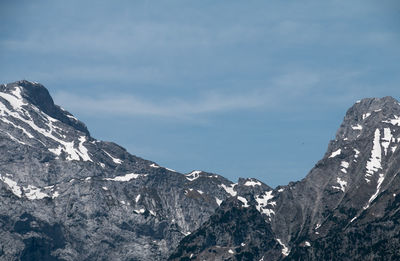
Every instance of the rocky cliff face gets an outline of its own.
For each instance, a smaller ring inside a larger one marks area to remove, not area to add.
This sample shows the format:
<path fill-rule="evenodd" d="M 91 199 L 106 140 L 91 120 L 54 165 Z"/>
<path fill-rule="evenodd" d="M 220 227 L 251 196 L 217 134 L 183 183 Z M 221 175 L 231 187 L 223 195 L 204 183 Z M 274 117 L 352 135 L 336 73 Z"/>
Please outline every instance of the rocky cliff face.
<path fill-rule="evenodd" d="M 398 175 L 400 167 L 400 157 L 398 149 L 400 141 L 400 104 L 390 96 L 379 99 L 365 99 L 356 103 L 347 113 L 344 120 L 337 133 L 336 139 L 330 142 L 327 153 L 303 180 L 264 193 L 268 201 L 263 205 L 266 209 L 260 209 L 259 199 L 263 195 L 258 193 L 250 195 L 249 206 L 242 205 L 242 207 L 256 207 L 263 215 L 266 222 L 271 227 L 272 233 L 267 240 L 271 240 L 271 236 L 281 244 L 282 256 L 271 255 L 267 251 L 261 255 L 254 255 L 260 260 L 342 260 L 396 260 L 400 258 L 398 217 L 400 184 Z M 195 232 L 190 236 L 181 241 L 176 253 L 187 245 L 193 248 L 192 243 L 202 239 L 192 237 L 199 232 Z M 231 252 L 232 260 L 243 260 L 237 252 Z M 223 246 L 232 249 L 238 245 L 232 244 Z M 200 229 L 215 230 L 212 226 Z M 249 229 L 249 234 L 254 230 Z"/>
<path fill-rule="evenodd" d="M 348 260 L 396 260 L 400 259 L 398 233 L 399 227 L 397 213 L 398 205 L 400 157 L 398 146 L 400 142 L 400 105 L 396 100 L 390 97 L 379 99 L 365 99 L 357 103 L 349 109 L 342 124 L 337 132 L 336 139 L 329 144 L 328 152 L 304 180 L 303 191 L 312 185 L 312 180 L 320 178 L 319 184 L 324 186 L 314 188 L 316 196 L 310 198 L 315 201 L 308 215 L 309 220 L 293 242 L 293 250 L 287 259 L 299 259 L 318 260 L 325 259 Z M 308 240 L 312 243 L 310 248 L 299 248 L 301 240 Z"/>
<path fill-rule="evenodd" d="M 312 260 L 399 259 L 399 228 L 398 224 L 400 156 L 398 150 L 400 139 L 400 106 L 395 99 L 388 97 L 380 99 L 364 99 L 349 109 L 334 141 L 330 142 L 326 154 L 303 180 L 273 189 L 255 179 L 240 179 L 236 184 L 216 174 L 199 171 L 182 174 L 130 154 L 123 148 L 113 143 L 100 141 L 93 138 L 83 123 L 54 103 L 47 90 L 41 84 L 24 81 L 0 85 L 0 198 L 0 260 L 167 260 L 234 260 Z"/>
<path fill-rule="evenodd" d="M 130 154 L 123 148 L 113 143 L 100 141 L 91 137 L 85 125 L 63 109 L 54 104 L 47 90 L 41 84 L 25 81 L 21 81 L 0 86 L 0 195 L 2 203 L 0 209 L 0 258 L 6 260 L 160 260 L 165 259 L 183 237 L 205 222 L 222 201 L 236 193 L 233 183 L 219 175 L 197 171 L 184 175 L 158 165 Z"/>

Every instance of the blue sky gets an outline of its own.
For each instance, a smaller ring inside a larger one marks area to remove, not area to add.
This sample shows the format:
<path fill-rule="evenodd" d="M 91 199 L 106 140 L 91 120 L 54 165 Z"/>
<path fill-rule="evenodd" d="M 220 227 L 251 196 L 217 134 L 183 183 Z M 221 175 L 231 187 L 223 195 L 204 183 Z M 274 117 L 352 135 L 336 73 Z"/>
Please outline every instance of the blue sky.
<path fill-rule="evenodd" d="M 198 169 L 218 173 L 234 181 L 239 177 L 255 177 L 272 186 L 302 179 L 325 152 L 329 141 L 333 139 L 346 111 L 356 100 L 366 97 L 392 96 L 398 99 L 400 94 L 399 51 L 400 5 L 399 1 L 206 1 L 14 1 L 2 0 L 0 4 L 0 82 L 5 83 L 23 79 L 40 82 L 48 88 L 56 102 L 86 123 L 95 138 L 117 142 L 134 154 L 182 172 Z"/>

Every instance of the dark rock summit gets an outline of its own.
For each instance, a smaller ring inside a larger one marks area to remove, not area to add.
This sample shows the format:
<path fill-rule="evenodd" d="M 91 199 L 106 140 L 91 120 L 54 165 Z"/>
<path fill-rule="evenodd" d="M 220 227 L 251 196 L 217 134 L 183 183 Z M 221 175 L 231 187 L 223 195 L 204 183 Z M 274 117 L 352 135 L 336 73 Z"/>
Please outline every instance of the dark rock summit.
<path fill-rule="evenodd" d="M 131 154 L 117 144 L 97 140 L 91 136 L 85 125 L 68 112 L 55 104 L 44 86 L 26 80 L 0 86 L 0 250 L 0 260 L 264 260 L 398 260 L 400 256 L 399 226 L 400 162 L 400 104 L 392 97 L 363 99 L 348 110 L 334 140 L 330 142 L 326 153 L 303 180 L 273 189 L 254 178 L 241 179 L 234 183 L 216 174 L 198 171 L 182 174 Z"/>

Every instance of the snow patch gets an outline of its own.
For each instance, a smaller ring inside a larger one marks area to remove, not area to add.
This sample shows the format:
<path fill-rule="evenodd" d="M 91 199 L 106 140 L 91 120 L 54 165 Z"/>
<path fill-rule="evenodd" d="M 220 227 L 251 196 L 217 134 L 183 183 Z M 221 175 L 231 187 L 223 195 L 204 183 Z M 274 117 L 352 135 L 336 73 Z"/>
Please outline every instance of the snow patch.
<path fill-rule="evenodd" d="M 371 114 L 372 113 L 367 113 L 362 115 L 362 119 L 364 120 L 370 116 Z"/>
<path fill-rule="evenodd" d="M 157 165 L 153 163 L 149 165 L 150 167 L 155 168 L 159 168 L 161 167 Z"/>
<path fill-rule="evenodd" d="M 145 211 L 145 209 L 141 209 L 137 210 L 133 210 L 138 214 L 143 214 Z"/>
<path fill-rule="evenodd" d="M 82 145 L 82 141 L 79 145 L 79 149 L 84 147 L 84 153 L 79 150 L 74 148 L 74 141 L 68 142 L 63 141 L 57 138 L 52 135 L 47 135 L 46 133 L 42 132 L 43 135 L 53 139 L 57 141 L 60 145 L 56 148 L 49 148 L 48 150 L 58 156 L 60 155 L 63 150 L 68 154 L 66 159 L 70 161 L 75 160 L 79 161 L 81 158 L 85 161 L 92 161 L 88 155 L 87 153 L 87 149 Z"/>
<path fill-rule="evenodd" d="M 400 117 L 396 115 L 394 115 L 394 119 L 389 120 L 387 121 L 383 121 L 384 123 L 388 123 L 393 125 L 395 126 L 397 126 L 395 125 L 400 126 Z"/>
<path fill-rule="evenodd" d="M 360 151 L 354 148 L 353 151 L 354 149 L 355 155 L 354 157 L 357 158 L 359 157 Z"/>
<path fill-rule="evenodd" d="M 113 178 L 104 178 L 104 180 L 112 181 L 116 181 L 123 182 L 129 181 L 133 179 L 137 179 L 138 177 L 147 176 L 147 174 L 140 174 L 130 173 L 122 176 L 118 176 Z"/>
<path fill-rule="evenodd" d="M 254 187 L 256 186 L 260 186 L 262 185 L 260 181 L 256 181 L 250 180 L 248 182 L 247 180 L 244 184 L 244 186 L 250 186 Z"/>
<path fill-rule="evenodd" d="M 141 195 L 140 194 L 136 196 L 135 201 L 137 204 L 140 199 Z"/>
<path fill-rule="evenodd" d="M 55 191 L 52 196 L 52 199 L 54 199 L 58 197 L 60 195 L 58 191 Z"/>
<path fill-rule="evenodd" d="M 387 151 L 393 137 L 392 132 L 391 134 L 391 129 L 389 128 L 384 128 L 384 134 L 382 140 L 382 146 L 384 149 L 384 154 L 387 155 Z"/>
<path fill-rule="evenodd" d="M 329 158 L 333 158 L 341 154 L 341 149 L 339 149 L 333 152 L 332 153 L 329 157 Z"/>
<path fill-rule="evenodd" d="M 222 201 L 223 200 L 218 199 L 220 198 L 215 197 L 216 202 L 218 205 L 219 207 L 221 205 Z"/>
<path fill-rule="evenodd" d="M 31 185 L 28 185 L 28 187 L 23 187 L 23 192 L 24 190 L 25 195 L 29 200 L 42 199 L 46 197 L 50 197 L 45 193 L 41 192 L 41 189 Z"/>
<path fill-rule="evenodd" d="M 114 163 L 118 164 L 122 164 L 123 161 L 121 159 L 115 158 L 107 152 L 104 150 L 103 151 L 104 153 L 111 158 Z"/>
<path fill-rule="evenodd" d="M 341 186 L 340 187 L 336 186 L 332 186 L 332 188 L 336 189 L 341 190 L 344 192 L 345 192 L 345 187 L 347 186 L 347 182 L 338 177 L 337 179 L 337 183 Z"/>
<path fill-rule="evenodd" d="M 234 189 L 234 187 L 238 184 L 233 183 L 235 184 L 231 184 L 230 186 L 227 186 L 224 184 L 219 185 L 219 187 L 221 187 L 229 194 L 234 197 L 235 195 L 236 197 L 237 193 Z"/>
<path fill-rule="evenodd" d="M 368 161 L 366 167 L 367 171 L 365 175 L 366 180 L 370 181 L 369 177 L 370 177 L 377 171 L 382 168 L 381 165 L 381 158 L 382 152 L 380 142 L 380 130 L 378 129 L 377 128 L 374 135 L 373 148 L 371 152 L 371 157 Z"/>
<path fill-rule="evenodd" d="M 200 177 L 200 173 L 203 171 L 196 170 L 194 171 L 193 171 L 190 173 L 185 175 L 187 180 L 192 181 L 193 181 Z"/>
<path fill-rule="evenodd" d="M 66 115 L 67 117 L 75 121 L 77 121 L 79 120 L 75 117 L 71 115 L 67 114 Z"/>
<path fill-rule="evenodd" d="M 341 171 L 344 173 L 347 173 L 347 169 L 349 166 L 349 162 L 343 161 L 342 161 L 340 166 L 342 167 Z"/>
<path fill-rule="evenodd" d="M 354 125 L 350 127 L 354 130 L 362 130 L 362 126 L 359 124 L 358 125 Z"/>
<path fill-rule="evenodd" d="M 87 148 L 82 144 L 85 142 L 86 142 L 86 136 L 81 136 L 80 138 L 79 136 L 79 141 L 80 141 L 77 153 L 82 157 L 83 161 L 89 161 L 93 162 L 90 157 L 88 153 L 88 152 Z"/>
<path fill-rule="evenodd" d="M 21 198 L 22 194 L 22 192 L 21 187 L 17 185 L 17 182 L 16 182 L 11 179 L 7 177 L 2 177 L 4 176 L 0 175 L 0 180 L 4 182 L 11 190 L 13 194 L 20 198 Z"/>
<path fill-rule="evenodd" d="M 246 199 L 246 198 L 239 196 L 236 198 L 241 201 L 243 203 L 244 203 L 243 207 L 249 207 L 248 203 Z"/>
<path fill-rule="evenodd" d="M 349 162 L 343 161 L 341 163 L 341 167 L 346 168 L 350 167 L 349 166 Z"/>
<path fill-rule="evenodd" d="M 12 106 L 14 110 L 19 111 L 21 111 L 21 107 L 24 105 L 26 105 L 28 104 L 24 102 L 22 97 L 21 92 L 20 86 L 17 86 L 11 93 L 13 94 L 3 93 L 5 92 L 0 92 L 0 97 L 1 97 L 6 100 Z"/>
<path fill-rule="evenodd" d="M 5 176 L 0 175 L 0 180 L 4 182 L 11 190 L 13 194 L 20 198 L 22 197 L 23 192 L 26 197 L 30 200 L 42 199 L 46 197 L 50 197 L 49 195 L 43 192 L 42 193 L 42 189 L 32 185 L 28 185 L 27 187 L 18 186 L 17 182 L 7 177 L 8 176 L 13 176 L 9 174 L 5 174 L 7 175 Z M 57 191 L 53 194 L 52 198 L 58 197 L 59 193 Z"/>
<path fill-rule="evenodd" d="M 284 256 L 288 256 L 290 252 L 290 251 L 286 245 L 282 243 L 283 242 L 279 239 L 276 239 L 278 242 L 282 247 L 282 253 Z"/>
<path fill-rule="evenodd" d="M 256 208 L 260 213 L 265 214 L 269 217 L 271 217 L 272 214 L 275 214 L 274 210 L 270 209 L 269 206 L 275 207 L 276 206 L 276 202 L 270 200 L 274 198 L 273 194 L 272 196 L 273 191 L 271 190 L 272 191 L 268 191 L 263 194 L 256 196 L 255 199 L 257 203 Z"/>
<path fill-rule="evenodd" d="M 380 192 L 380 189 L 385 177 L 384 178 L 384 174 L 380 174 L 377 182 L 377 188 L 375 193 L 373 194 L 369 200 L 369 204 L 370 203 L 377 197 L 379 192 Z"/>

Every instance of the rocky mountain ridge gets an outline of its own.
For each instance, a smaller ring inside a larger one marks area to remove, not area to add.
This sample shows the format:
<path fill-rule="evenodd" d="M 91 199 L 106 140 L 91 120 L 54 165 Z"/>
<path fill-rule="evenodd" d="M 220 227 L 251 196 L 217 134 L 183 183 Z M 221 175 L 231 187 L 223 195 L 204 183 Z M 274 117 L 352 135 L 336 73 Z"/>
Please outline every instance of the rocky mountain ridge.
<path fill-rule="evenodd" d="M 303 180 L 273 189 L 256 179 L 240 179 L 236 184 L 216 174 L 199 171 L 182 174 L 131 154 L 116 144 L 97 140 L 91 137 L 85 125 L 68 112 L 55 104 L 45 87 L 36 82 L 19 81 L 14 83 L 0 85 L 0 195 L 2 203 L 0 209 L 0 258 L 6 260 L 167 260 L 306 260 L 395 259 L 399 257 L 398 249 L 398 182 L 400 130 L 400 104 L 391 97 L 363 99 L 349 109 L 335 139 L 329 143 L 327 152 Z"/>
<path fill-rule="evenodd" d="M 262 185 L 259 181 L 252 179 L 241 179 L 237 185 L 219 175 L 196 170 L 187 174 L 181 174 L 130 154 L 123 148 L 113 143 L 100 141 L 91 137 L 85 125 L 60 107 L 54 104 L 47 90 L 40 84 L 27 81 L 20 81 L 0 86 L 0 153 L 2 161 L 0 169 L 0 195 L 3 201 L 0 211 L 0 231 L 3 249 L 0 253 L 1 258 L 12 260 L 32 260 L 32 256 L 42 260 L 91 260 L 100 257 L 105 260 L 115 259 L 122 260 L 164 260 L 182 238 L 205 222 L 223 200 L 236 194 L 242 190 L 247 192 L 251 191 L 254 183 Z M 262 188 L 271 189 L 263 183 Z"/>
<path fill-rule="evenodd" d="M 377 259 L 396 260 L 400 257 L 398 249 L 398 206 L 400 157 L 398 147 L 400 140 L 400 104 L 390 96 L 379 99 L 363 99 L 349 109 L 342 124 L 337 132 L 336 139 L 330 142 L 327 152 L 323 157 L 303 180 L 268 191 L 270 208 L 266 213 L 265 220 L 271 227 L 273 237 L 282 247 L 282 256 L 254 252 L 252 258 L 243 259 L 240 251 L 232 251 L 230 258 L 215 253 L 215 260 L 373 260 Z M 186 258 L 191 255 L 179 252 L 182 249 L 195 249 L 205 244 L 201 236 L 193 237 L 201 230 L 218 235 L 212 225 L 205 225 L 183 240 L 171 258 L 175 259 Z M 217 244 L 193 253 L 196 257 L 218 246 Z M 223 248 L 240 250 L 240 244 L 225 244 Z M 257 229 L 251 228 L 246 233 L 256 235 Z M 227 222 L 233 224 L 244 216 Z M 227 226 L 222 220 L 218 226 Z"/>

